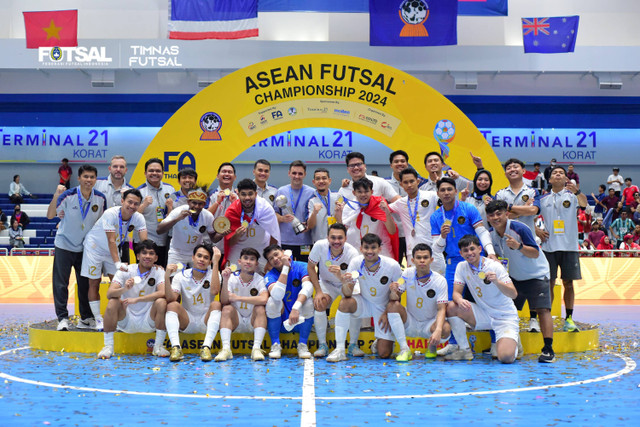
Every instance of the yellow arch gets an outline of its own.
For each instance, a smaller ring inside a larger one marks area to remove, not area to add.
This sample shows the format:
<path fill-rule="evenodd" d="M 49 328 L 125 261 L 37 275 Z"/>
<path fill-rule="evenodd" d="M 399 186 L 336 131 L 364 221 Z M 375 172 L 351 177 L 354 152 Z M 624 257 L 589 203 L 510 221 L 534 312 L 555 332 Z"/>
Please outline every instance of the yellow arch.
<path fill-rule="evenodd" d="M 451 121 L 456 129 L 453 140 L 446 145 L 449 149 L 448 166 L 471 178 L 475 171 L 469 152 L 482 156 L 485 168 L 495 171 L 502 170 L 496 155 L 473 123 L 452 103 L 434 89 L 403 71 L 366 59 L 340 55 L 308 54 L 273 59 L 244 68 L 226 76 L 207 87 L 182 106 L 167 122 L 150 143 L 132 177 L 132 183 L 144 183 L 144 160 L 154 157 L 165 158 L 165 153 L 174 152 L 169 158 L 181 162 L 165 165 L 165 181 L 175 184 L 179 165 L 190 165 L 190 159 L 196 159 L 200 182 L 213 182 L 219 163 L 233 161 L 239 154 L 259 141 L 276 134 L 300 128 L 327 127 L 350 130 L 375 139 L 393 150 L 403 149 L 409 154 L 412 165 L 426 177 L 423 158 L 428 151 L 440 151 L 441 147 L 434 135 L 435 126 L 442 120 Z M 216 114 L 221 120 L 221 127 L 208 133 L 202 130 L 202 120 L 206 113 L 215 113 L 207 118 L 208 124 L 214 123 Z M 507 181 L 501 172 L 494 175 L 494 190 L 505 186 Z"/>

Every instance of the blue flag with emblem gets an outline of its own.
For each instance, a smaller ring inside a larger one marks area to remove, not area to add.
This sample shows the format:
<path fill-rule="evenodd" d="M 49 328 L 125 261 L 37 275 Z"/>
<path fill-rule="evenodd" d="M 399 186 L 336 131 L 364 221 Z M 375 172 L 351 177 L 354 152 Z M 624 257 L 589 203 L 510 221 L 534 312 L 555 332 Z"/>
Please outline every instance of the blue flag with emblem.
<path fill-rule="evenodd" d="M 424 46 L 453 45 L 457 44 L 457 22 L 458 0 L 369 0 L 370 24 L 370 46 Z"/>
<path fill-rule="evenodd" d="M 459 0 L 459 6 L 458 15 L 483 16 L 508 16 L 508 0 Z"/>
<path fill-rule="evenodd" d="M 570 16 L 566 17 L 526 18 L 522 18 L 522 22 L 524 49 L 525 53 L 562 53 L 574 51 L 579 21 L 579 16 Z"/>

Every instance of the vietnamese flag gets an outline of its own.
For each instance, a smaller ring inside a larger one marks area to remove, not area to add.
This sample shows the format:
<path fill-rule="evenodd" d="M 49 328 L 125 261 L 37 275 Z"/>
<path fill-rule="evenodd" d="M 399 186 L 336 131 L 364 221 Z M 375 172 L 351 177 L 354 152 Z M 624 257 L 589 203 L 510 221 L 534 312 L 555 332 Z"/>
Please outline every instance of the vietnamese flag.
<path fill-rule="evenodd" d="M 78 45 L 77 40 L 77 10 L 65 10 L 61 11 L 53 11 L 23 12 L 25 24 L 27 48 L 52 47 L 74 47 Z"/>

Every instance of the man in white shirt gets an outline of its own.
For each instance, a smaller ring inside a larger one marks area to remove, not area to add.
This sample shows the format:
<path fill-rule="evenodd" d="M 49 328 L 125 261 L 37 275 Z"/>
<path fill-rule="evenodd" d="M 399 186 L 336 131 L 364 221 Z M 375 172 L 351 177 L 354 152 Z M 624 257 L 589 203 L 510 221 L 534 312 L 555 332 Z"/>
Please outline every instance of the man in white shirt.
<path fill-rule="evenodd" d="M 353 183 L 363 178 L 369 179 L 373 184 L 373 196 L 381 196 L 390 203 L 400 198 L 399 194 L 394 190 L 391 184 L 384 179 L 376 176 L 366 174 L 367 169 L 364 154 L 357 152 L 350 152 L 345 158 L 348 173 L 351 179 L 343 179 L 339 194 L 349 200 L 353 200 Z"/>
<path fill-rule="evenodd" d="M 307 227 L 310 231 L 313 244 L 327 236 L 328 227 L 336 222 L 335 214 L 336 204 L 340 194 L 330 192 L 331 178 L 328 170 L 324 168 L 319 168 L 314 171 L 312 183 L 316 189 L 315 196 L 308 201 L 308 209 L 309 215 L 307 221 Z"/>
<path fill-rule="evenodd" d="M 115 330 L 126 333 L 156 333 L 152 355 L 160 357 L 166 357 L 170 354 L 163 346 L 166 333 L 164 323 L 166 305 L 164 285 L 165 277 L 164 269 L 155 265 L 157 258 L 155 251 L 156 246 L 154 242 L 147 239 L 137 244 L 135 250 L 139 263 L 129 265 L 126 271 L 118 271 L 114 277 L 107 292 L 108 303 L 104 316 L 104 348 L 99 352 L 97 357 L 101 359 L 108 359 L 114 355 L 114 334 Z"/>
<path fill-rule="evenodd" d="M 619 173 L 620 170 L 619 167 L 614 167 L 612 171 L 613 173 L 608 176 L 607 180 L 608 188 L 615 190 L 615 194 L 619 199 L 621 196 L 621 191 L 624 184 L 624 179 Z"/>

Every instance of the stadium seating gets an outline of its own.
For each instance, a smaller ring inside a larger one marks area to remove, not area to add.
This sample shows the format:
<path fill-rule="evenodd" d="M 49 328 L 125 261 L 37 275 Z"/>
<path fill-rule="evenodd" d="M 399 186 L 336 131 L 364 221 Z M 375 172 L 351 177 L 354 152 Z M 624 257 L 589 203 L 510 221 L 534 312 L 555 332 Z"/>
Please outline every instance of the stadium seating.
<path fill-rule="evenodd" d="M 21 205 L 22 210 L 30 216 L 30 223 L 24 232 L 25 248 L 35 248 L 52 249 L 59 219 L 55 218 L 51 220 L 46 218 L 47 209 L 53 194 L 35 194 L 37 197 L 33 199 L 27 197 Z M 0 194 L 0 207 L 7 216 L 7 221 L 9 221 L 14 209 L 14 205 L 9 199 L 8 194 Z M 10 250 L 8 229 L 0 232 L 0 248 L 6 248 Z"/>

